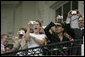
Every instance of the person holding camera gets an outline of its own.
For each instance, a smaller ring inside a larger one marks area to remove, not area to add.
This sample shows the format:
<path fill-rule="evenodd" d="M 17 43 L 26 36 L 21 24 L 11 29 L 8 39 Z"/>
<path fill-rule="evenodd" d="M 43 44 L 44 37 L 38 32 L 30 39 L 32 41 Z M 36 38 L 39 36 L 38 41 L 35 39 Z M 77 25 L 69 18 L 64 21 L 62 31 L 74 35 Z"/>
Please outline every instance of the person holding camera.
<path fill-rule="evenodd" d="M 79 28 L 79 26 L 78 21 L 81 16 L 82 18 L 82 13 L 81 15 L 80 11 L 76 10 L 70 10 L 68 13 L 67 18 L 65 24 L 65 31 L 73 38 L 75 38 L 75 34 L 73 29 Z M 69 29 L 69 27 L 70 27 L 70 28 Z"/>
<path fill-rule="evenodd" d="M 78 23 L 79 16 L 80 17 L 82 17 L 82 13 L 81 15 L 80 11 L 76 10 L 70 10 L 68 13 L 66 21 L 66 23 L 70 23 L 71 28 L 79 28 Z"/>
<path fill-rule="evenodd" d="M 77 14 L 79 17 L 78 19 L 76 19 L 78 23 L 78 27 L 72 28 L 70 25 L 71 25 L 71 22 L 68 21 L 68 22 L 66 21 L 66 27 L 67 27 L 67 30 L 66 31 L 67 31 L 67 33 L 69 33 L 70 35 L 72 35 L 74 40 L 80 40 L 80 42 L 77 43 L 77 46 L 78 44 L 82 44 L 83 43 L 83 36 L 84 36 L 84 19 L 80 13 L 79 14 Z M 81 48 L 80 47 L 76 49 L 72 49 L 73 52 L 71 53 L 75 55 L 81 55 Z M 72 16 L 72 15 L 70 15 L 70 12 L 68 12 L 68 15 L 67 18 Z M 76 44 L 72 45 L 75 46 Z M 67 19 L 67 20 L 70 20 L 70 19 Z M 78 11 L 79 12 L 79 11 Z M 76 23 L 76 22 L 75 22 Z M 75 25 L 75 24 L 74 25 Z M 80 39 L 81 39 L 81 40 Z"/>
<path fill-rule="evenodd" d="M 64 23 L 63 20 L 63 16 L 58 15 L 56 18 L 56 23 Z"/>
<path fill-rule="evenodd" d="M 70 41 L 69 38 L 67 38 L 64 34 L 64 25 L 61 23 L 54 23 L 52 22 L 48 25 L 47 26 L 44 30 L 46 35 L 49 39 L 51 43 L 55 43 L 59 42 Z M 67 47 L 71 45 L 69 44 L 64 44 L 62 45 L 57 45 L 57 48 L 62 48 L 60 49 L 64 52 L 64 50 L 65 48 L 66 50 L 65 56 L 66 55 L 70 54 L 69 53 L 68 48 Z M 49 31 L 51 28 L 52 27 L 55 26 L 55 33 L 50 33 L 50 31 Z M 57 52 L 53 52 L 53 55 L 57 55 L 55 54 L 59 55 L 63 55 L 61 53 L 56 51 Z M 63 50 L 62 50 L 62 49 L 63 49 Z"/>
<path fill-rule="evenodd" d="M 76 23 L 76 24 L 73 24 L 74 25 L 76 26 L 77 24 L 78 23 L 78 27 L 76 27 L 74 28 L 72 27 L 71 23 L 72 24 L 72 22 L 70 22 L 69 20 L 72 20 L 72 19 L 70 19 L 72 15 L 72 14 L 70 14 L 71 13 L 71 11 L 70 12 L 68 12 L 68 15 L 66 20 L 66 23 L 65 25 L 67 29 L 67 31 L 69 34 L 74 34 L 72 35 L 74 39 L 81 39 L 81 37 L 83 35 L 84 32 L 84 19 L 80 13 L 79 10 L 77 16 L 79 16 L 78 19 L 76 19 L 77 21 L 73 21 L 74 23 Z M 81 30 L 82 32 L 81 33 L 79 31 Z M 68 18 L 70 18 L 68 19 Z M 76 22 L 78 22 L 76 23 Z M 81 29 L 79 30 L 79 29 Z M 75 13 L 76 14 L 76 13 Z M 72 31 L 72 32 L 71 32 Z M 82 35 L 81 34 L 82 34 Z M 74 36 L 73 35 L 74 35 Z M 83 38 L 82 39 L 83 39 Z"/>
<path fill-rule="evenodd" d="M 40 30 L 42 26 L 40 22 L 41 21 L 36 20 L 36 21 L 32 23 L 32 21 L 29 21 L 28 23 L 28 29 L 26 35 L 25 33 L 25 38 L 27 38 L 29 42 L 28 44 L 28 48 L 37 47 L 41 45 L 44 45 L 46 40 L 45 38 L 46 38 L 45 34 L 40 33 Z M 43 53 L 41 48 L 35 48 L 37 49 L 30 50 L 28 51 L 28 55 L 35 55 L 33 56 L 38 55 L 42 55 L 42 53 Z M 29 27 L 32 26 L 33 28 L 33 33 L 30 33 L 30 28 Z M 41 53 L 40 54 L 40 52 L 41 52 Z"/>
<path fill-rule="evenodd" d="M 19 50 L 26 49 L 27 47 L 28 42 L 26 38 L 24 36 L 27 30 L 25 29 L 27 28 L 20 28 L 18 32 L 18 35 L 17 39 L 13 37 L 13 42 L 14 40 L 13 47 L 10 51 L 5 52 L 8 53 L 6 52 L 11 52 Z M 18 54 L 19 53 L 21 52 L 16 53 Z M 20 55 L 21 54 L 19 54 L 19 55 Z"/>

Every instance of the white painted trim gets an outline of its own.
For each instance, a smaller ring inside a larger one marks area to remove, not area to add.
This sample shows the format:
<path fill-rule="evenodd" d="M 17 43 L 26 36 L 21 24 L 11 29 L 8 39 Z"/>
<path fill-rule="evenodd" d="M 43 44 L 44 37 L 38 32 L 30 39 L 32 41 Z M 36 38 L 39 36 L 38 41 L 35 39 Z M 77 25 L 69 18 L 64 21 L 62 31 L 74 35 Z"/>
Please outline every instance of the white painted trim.
<path fill-rule="evenodd" d="M 72 2 L 71 0 L 71 5 L 70 9 L 72 10 Z"/>
<path fill-rule="evenodd" d="M 50 8 L 57 10 L 59 8 L 65 4 L 69 2 L 70 1 L 60 1 L 58 2 L 57 2 L 50 6 Z"/>

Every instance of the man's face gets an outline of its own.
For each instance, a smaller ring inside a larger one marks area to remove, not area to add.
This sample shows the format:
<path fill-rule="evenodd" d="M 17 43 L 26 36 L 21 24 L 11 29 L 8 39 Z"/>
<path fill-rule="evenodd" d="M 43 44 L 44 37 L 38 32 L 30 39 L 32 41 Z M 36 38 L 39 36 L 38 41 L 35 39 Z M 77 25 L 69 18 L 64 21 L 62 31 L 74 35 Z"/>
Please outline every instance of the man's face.
<path fill-rule="evenodd" d="M 63 32 L 64 28 L 63 30 L 62 25 L 57 25 L 56 28 L 56 33 L 60 33 Z"/>
<path fill-rule="evenodd" d="M 8 41 L 8 36 L 3 36 L 3 39 L 2 40 L 4 45 L 6 45 Z"/>
<path fill-rule="evenodd" d="M 84 20 L 78 20 L 78 24 L 80 28 L 84 27 Z"/>

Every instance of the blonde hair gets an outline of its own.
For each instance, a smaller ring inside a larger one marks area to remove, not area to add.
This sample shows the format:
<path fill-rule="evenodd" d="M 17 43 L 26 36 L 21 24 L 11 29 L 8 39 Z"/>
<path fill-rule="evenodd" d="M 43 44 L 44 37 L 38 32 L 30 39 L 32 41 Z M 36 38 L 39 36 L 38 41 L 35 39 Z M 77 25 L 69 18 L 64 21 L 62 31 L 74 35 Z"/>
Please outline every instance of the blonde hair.
<path fill-rule="evenodd" d="M 1 38 L 2 40 L 4 36 L 10 37 L 7 35 L 9 34 L 1 34 Z"/>

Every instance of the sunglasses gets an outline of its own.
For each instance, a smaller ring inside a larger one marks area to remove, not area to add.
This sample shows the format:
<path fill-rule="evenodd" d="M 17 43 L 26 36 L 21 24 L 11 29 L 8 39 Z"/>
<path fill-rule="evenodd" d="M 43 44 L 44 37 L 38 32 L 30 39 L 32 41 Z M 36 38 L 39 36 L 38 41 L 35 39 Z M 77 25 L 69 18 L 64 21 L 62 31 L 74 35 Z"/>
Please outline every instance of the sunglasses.
<path fill-rule="evenodd" d="M 62 25 L 57 25 L 54 27 L 62 27 Z"/>

